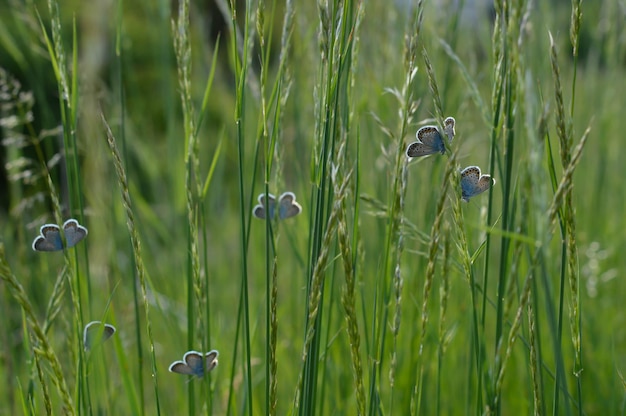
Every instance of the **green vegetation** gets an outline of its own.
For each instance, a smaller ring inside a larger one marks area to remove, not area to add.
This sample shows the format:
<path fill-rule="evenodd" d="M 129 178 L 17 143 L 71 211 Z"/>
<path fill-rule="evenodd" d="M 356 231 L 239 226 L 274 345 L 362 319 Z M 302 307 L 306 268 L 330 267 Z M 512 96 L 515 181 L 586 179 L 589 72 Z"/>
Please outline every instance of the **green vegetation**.
<path fill-rule="evenodd" d="M 626 41 L 623 12 L 618 2 L 495 2 L 493 15 L 473 3 L 455 8 L 447 2 L 325 1 L 218 2 L 214 11 L 189 2 L 74 2 L 5 0 L 0 6 L 0 125 L 6 186 L 0 191 L 0 333 L 0 414 L 248 415 L 411 414 L 624 414 L 626 343 L 620 270 L 626 270 L 625 203 L 621 174 L 626 161 L 619 121 L 626 118 Z M 55 252 L 34 252 L 30 246 L 43 223 L 61 223 L 74 217 L 90 231 L 74 248 Z M 404 151 L 422 125 L 442 125 L 448 115 L 456 119 L 456 136 L 444 153 L 408 160 Z M 254 218 L 258 194 L 279 194 L 293 191 L 303 212 L 292 218 Z M 219 366 L 201 378 L 171 373 L 167 368 L 189 350 L 206 351 L 219 350 Z M 461 202 L 460 169 L 476 164 L 497 181 L 489 191 Z M 83 327 L 96 319 L 118 328 L 110 339 L 84 350 Z"/>

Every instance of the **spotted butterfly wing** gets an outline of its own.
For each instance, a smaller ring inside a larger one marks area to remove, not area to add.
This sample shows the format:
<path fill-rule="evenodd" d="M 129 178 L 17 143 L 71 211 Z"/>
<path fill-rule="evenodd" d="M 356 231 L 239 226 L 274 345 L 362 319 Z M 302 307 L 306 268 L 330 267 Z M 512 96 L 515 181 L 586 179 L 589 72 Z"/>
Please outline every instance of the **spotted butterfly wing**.
<path fill-rule="evenodd" d="M 461 171 L 461 180 L 460 182 L 462 194 L 462 200 L 468 203 L 470 198 L 486 191 L 496 182 L 490 175 L 485 174 L 481 174 L 481 169 L 477 166 L 470 166 Z"/>
<path fill-rule="evenodd" d="M 430 155 L 438 153 L 445 154 L 445 145 L 440 132 L 435 126 L 425 126 L 420 128 L 416 134 L 417 141 L 410 143 L 407 148 L 406 153 L 407 156 L 412 158 Z"/>

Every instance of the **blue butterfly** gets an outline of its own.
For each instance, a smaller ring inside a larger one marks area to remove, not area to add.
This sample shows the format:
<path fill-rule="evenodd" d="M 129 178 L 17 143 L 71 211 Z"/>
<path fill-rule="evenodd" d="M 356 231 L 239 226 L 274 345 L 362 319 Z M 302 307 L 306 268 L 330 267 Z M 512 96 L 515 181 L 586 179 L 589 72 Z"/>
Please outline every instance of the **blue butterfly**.
<path fill-rule="evenodd" d="M 406 156 L 412 158 L 430 155 L 438 153 L 445 154 L 446 149 L 442 134 L 436 126 L 424 126 L 417 131 L 416 136 L 417 141 L 410 143 L 406 150 Z M 453 140 L 455 133 L 455 119 L 452 117 L 447 117 L 444 122 L 444 133 L 448 138 L 449 143 Z"/>
<path fill-rule="evenodd" d="M 207 373 L 214 369 L 218 364 L 218 360 L 217 358 L 219 354 L 217 350 L 213 350 L 205 354 L 195 351 L 189 351 L 185 353 L 182 361 L 175 361 L 170 365 L 169 370 L 171 372 L 199 377 L 203 377 L 205 373 Z"/>
<path fill-rule="evenodd" d="M 101 343 L 108 339 L 116 332 L 116 328 L 112 325 L 104 323 L 100 321 L 92 321 L 85 326 L 83 333 L 83 343 L 85 351 L 89 351 L 92 347 Z"/>
<path fill-rule="evenodd" d="M 299 215 L 303 208 L 297 203 L 295 194 L 291 192 L 286 192 L 281 194 L 278 201 L 278 218 L 282 220 Z M 276 198 L 273 194 L 268 194 L 268 200 L 266 202 L 265 193 L 261 193 L 258 197 L 259 204 L 253 208 L 253 215 L 258 218 L 262 219 L 266 219 L 266 213 L 269 212 L 269 218 L 274 219 L 276 214 Z"/>
<path fill-rule="evenodd" d="M 468 166 L 461 173 L 461 178 L 460 182 L 462 193 L 462 200 L 468 203 L 470 198 L 486 191 L 496 182 L 494 178 L 487 174 L 482 175 L 479 166 Z"/>
<path fill-rule="evenodd" d="M 32 249 L 36 251 L 44 251 L 46 252 L 57 251 L 72 247 L 82 240 L 88 235 L 88 229 L 79 224 L 77 220 L 73 219 L 68 219 L 62 226 L 65 237 L 66 246 L 64 247 L 60 232 L 60 227 L 55 224 L 45 224 L 40 227 L 40 235 L 36 237 L 32 244 Z"/>

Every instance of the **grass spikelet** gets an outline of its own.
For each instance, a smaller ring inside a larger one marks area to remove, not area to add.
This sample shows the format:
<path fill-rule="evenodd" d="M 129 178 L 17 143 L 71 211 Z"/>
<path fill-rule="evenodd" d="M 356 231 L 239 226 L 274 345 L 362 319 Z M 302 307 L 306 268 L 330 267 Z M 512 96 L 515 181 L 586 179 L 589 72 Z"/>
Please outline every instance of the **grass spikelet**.
<path fill-rule="evenodd" d="M 363 372 L 360 351 L 360 335 L 356 311 L 355 280 L 355 270 L 353 266 L 353 256 L 348 235 L 345 217 L 343 213 L 343 208 L 338 211 L 338 217 L 337 233 L 340 251 L 344 268 L 344 275 L 346 280 L 345 285 L 342 291 L 341 300 L 345 312 L 346 326 L 350 346 L 352 369 L 355 386 L 357 405 L 357 415 L 365 415 L 365 394 L 363 382 Z"/>
<path fill-rule="evenodd" d="M 40 359 L 38 354 L 33 354 L 33 358 L 37 371 L 37 375 L 39 379 L 42 388 L 43 400 L 47 415 L 53 415 L 51 400 L 47 383 L 45 381 L 44 373 L 42 368 Z"/>
<path fill-rule="evenodd" d="M 278 322 L 277 313 L 278 289 L 277 274 L 277 258 L 275 255 L 272 270 L 272 281 L 270 305 L 270 329 L 269 352 L 270 379 L 269 396 L 269 415 L 275 415 L 278 402 L 277 391 L 278 387 L 277 376 L 277 367 L 278 367 L 276 351 L 277 345 Z"/>
<path fill-rule="evenodd" d="M 146 321 L 146 327 L 151 356 L 151 375 L 153 382 L 157 412 L 160 413 L 158 389 L 158 382 L 154 341 L 150 316 L 150 307 L 147 292 L 145 271 L 138 232 L 135 225 L 135 220 L 131 202 L 127 178 L 118 149 L 116 145 L 115 138 L 103 114 L 102 121 L 106 130 L 107 142 L 113 158 L 113 163 L 116 171 L 122 199 L 122 204 L 125 211 L 127 221 L 127 225 L 131 240 L 137 276 L 140 284 Z"/>
<path fill-rule="evenodd" d="M 529 302 L 527 309 L 529 327 L 528 330 L 528 336 L 529 356 L 530 360 L 529 364 L 533 395 L 533 407 L 534 415 L 538 416 L 542 414 L 542 406 L 539 374 L 540 364 L 537 359 L 537 351 L 535 343 L 536 341 L 536 327 L 533 306 L 532 302 Z"/>
<path fill-rule="evenodd" d="M 439 125 L 443 126 L 444 116 L 443 107 L 440 96 L 434 72 L 426 49 L 422 49 L 422 56 L 424 60 L 426 72 L 428 79 L 429 86 L 431 93 L 431 97 L 433 100 L 438 122 L 439 122 Z"/>
<path fill-rule="evenodd" d="M 567 167 L 570 161 L 571 138 L 570 125 L 569 121 L 566 117 L 561 82 L 560 68 L 559 68 L 557 51 L 555 43 L 551 33 L 549 33 L 550 45 L 550 58 L 555 88 L 556 114 L 556 118 L 557 134 L 560 140 L 560 150 L 561 160 L 563 168 Z"/>
<path fill-rule="evenodd" d="M 553 197 L 551 205 L 548 210 L 548 223 L 551 224 L 555 221 L 563 202 L 563 200 L 567 192 L 572 185 L 574 171 L 582 155 L 582 151 L 587 141 L 590 132 L 590 128 L 587 128 L 575 149 L 573 150 L 572 157 L 569 164 L 565 170 L 556 190 Z"/>
<path fill-rule="evenodd" d="M 405 202 L 408 180 L 408 160 L 404 159 L 401 170 L 400 181 L 400 191 L 398 194 L 398 214 L 395 218 L 396 225 L 394 227 L 397 231 L 396 253 L 395 265 L 392 282 L 393 286 L 393 294 L 395 306 L 391 327 L 391 331 L 393 338 L 393 346 L 389 374 L 390 385 L 393 390 L 395 383 L 395 375 L 397 360 L 398 337 L 400 329 L 402 310 L 402 291 L 404 283 L 401 273 L 401 265 L 402 255 L 404 251 L 404 237 L 403 233 L 405 220 L 404 213 Z M 393 411 L 393 405 L 389 410 Z"/>
<path fill-rule="evenodd" d="M 571 0 L 572 7 L 570 23 L 570 39 L 572 46 L 572 54 L 574 58 L 578 57 L 580 27 L 582 18 L 582 13 L 581 6 L 582 0 Z"/>
<path fill-rule="evenodd" d="M 62 31 L 59 13 L 59 6 L 57 1 L 51 0 L 47 1 L 49 11 L 51 18 L 52 40 L 52 44 L 48 43 L 48 47 L 53 63 L 59 85 L 62 100 L 69 106 L 71 105 L 70 98 L 70 90 L 68 81 L 68 77 L 66 65 L 66 60 L 65 49 L 63 45 Z"/>
<path fill-rule="evenodd" d="M 13 297 L 19 304 L 40 347 L 35 347 L 35 353 L 46 359 L 49 362 L 52 369 L 53 381 L 58 390 L 64 405 L 64 412 L 69 415 L 76 414 L 73 401 L 65 380 L 60 362 L 57 356 L 51 346 L 43 329 L 39 324 L 32 306 L 24 289 L 17 279 L 12 273 L 5 256 L 4 245 L 0 243 L 0 277 L 7 285 Z"/>
<path fill-rule="evenodd" d="M 63 295 L 65 294 L 65 287 L 64 283 L 67 278 L 68 280 L 68 266 L 66 265 L 58 274 L 47 306 L 43 328 L 44 333 L 47 333 L 55 319 L 61 310 L 62 306 Z"/>

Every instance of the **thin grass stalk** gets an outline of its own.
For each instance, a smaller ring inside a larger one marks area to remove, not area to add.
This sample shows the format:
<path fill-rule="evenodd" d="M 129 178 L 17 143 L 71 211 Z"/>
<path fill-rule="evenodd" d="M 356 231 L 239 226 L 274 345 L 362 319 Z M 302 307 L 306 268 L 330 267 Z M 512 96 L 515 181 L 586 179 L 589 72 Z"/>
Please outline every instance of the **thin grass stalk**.
<path fill-rule="evenodd" d="M 247 244 L 246 205 L 244 193 L 245 181 L 244 162 L 245 119 L 244 115 L 247 79 L 249 64 L 249 46 L 251 14 L 252 5 L 250 0 L 246 1 L 243 38 L 239 40 L 238 35 L 236 8 L 235 0 L 230 0 L 231 32 L 231 51 L 234 62 L 235 81 L 236 87 L 235 122 L 237 130 L 237 151 L 239 178 L 239 191 L 240 209 L 242 264 L 241 277 L 241 301 L 243 305 L 244 343 L 244 359 L 246 387 L 246 398 L 248 414 L 252 416 L 253 408 L 251 357 L 251 345 L 248 282 Z M 238 48 L 238 41 L 242 41 L 243 48 L 240 56 Z"/>
<path fill-rule="evenodd" d="M 354 95 L 355 77 L 357 66 L 360 26 L 363 15 L 363 1 L 349 1 L 344 6 L 340 29 L 340 42 L 335 42 L 335 52 L 338 71 L 335 81 L 338 87 L 335 91 L 336 124 L 335 129 L 339 132 L 333 135 L 339 138 L 339 150 L 334 154 L 334 158 L 331 162 L 331 168 L 330 183 L 335 183 L 339 176 L 338 171 L 351 163 L 348 159 L 348 152 L 347 148 L 355 113 L 351 106 L 354 101 Z M 329 354 L 325 353 L 321 365 L 323 372 L 321 383 L 322 387 L 319 398 L 320 404 L 325 401 L 324 393 L 328 384 L 325 379 L 327 374 L 327 362 Z M 333 308 L 330 308 L 327 315 L 326 339 L 330 339 Z M 333 288 L 337 268 L 333 268 L 329 287 Z M 336 292 L 331 289 L 328 303 L 333 304 Z M 334 198 L 329 196 L 328 203 Z M 341 204 L 343 209 L 346 204 Z M 333 251 L 337 250 L 336 246 Z"/>
<path fill-rule="evenodd" d="M 494 28 L 492 38 L 492 51 L 494 66 L 493 75 L 494 81 L 491 96 L 491 125 L 489 167 L 489 172 L 495 172 L 497 153 L 497 142 L 503 117 L 502 113 L 503 97 L 505 86 L 505 76 L 507 69 L 504 50 L 504 32 L 506 27 L 503 12 L 503 1 L 495 1 L 494 5 L 496 17 L 494 21 Z M 485 364 L 485 351 L 482 343 L 476 345 L 477 373 L 478 377 L 477 398 L 478 396 L 477 409 L 481 409 L 482 405 L 483 390 L 486 385 L 489 376 Z M 487 254 L 484 258 L 482 282 L 482 286 L 485 290 L 489 285 L 489 256 L 491 244 L 491 236 L 488 232 L 485 243 L 485 250 Z M 475 329 L 480 332 L 475 335 L 475 339 L 484 338 L 487 312 L 487 296 L 483 293 L 481 311 L 480 327 Z M 493 193 L 490 189 L 488 196 L 486 224 L 491 224 L 493 220 Z"/>
<path fill-rule="evenodd" d="M 266 362 L 265 369 L 265 413 L 269 415 L 273 413 L 270 410 L 275 403 L 270 399 L 272 387 L 274 387 L 274 394 L 276 387 L 276 370 L 277 366 L 275 352 L 275 342 L 277 326 L 276 308 L 277 296 L 276 276 L 277 272 L 277 264 L 275 246 L 272 230 L 271 218 L 266 206 L 265 231 L 265 265 L 266 269 L 265 274 L 266 292 L 266 339 L 269 343 L 266 340 L 265 357 Z M 266 176 L 265 185 L 265 201 L 269 201 L 269 191 L 268 176 Z M 269 265 L 273 257 L 273 268 Z M 274 369 L 274 378 L 271 374 Z M 271 162 L 266 163 L 271 166 Z"/>
<path fill-rule="evenodd" d="M 57 388 L 63 403 L 63 410 L 65 414 L 72 415 L 76 415 L 76 410 L 65 379 L 60 362 L 53 349 L 43 329 L 38 322 L 33 308 L 29 300 L 26 292 L 18 280 L 12 273 L 5 256 L 4 245 L 0 243 L 0 277 L 7 285 L 13 297 L 20 306 L 25 315 L 27 321 L 39 345 L 34 347 L 34 353 L 46 359 L 50 364 L 52 371 L 52 381 Z"/>
<path fill-rule="evenodd" d="M 444 355 L 448 341 L 448 332 L 446 329 L 446 319 L 448 302 L 450 295 L 450 261 L 451 257 L 450 252 L 450 236 L 448 230 L 444 233 L 444 240 L 442 252 L 443 261 L 441 282 L 439 290 L 439 322 L 438 339 L 437 362 L 437 377 L 436 400 L 436 414 L 441 415 L 441 399 L 442 383 L 444 378 L 442 372 Z"/>
<path fill-rule="evenodd" d="M 131 240 L 137 276 L 141 287 L 142 299 L 146 321 L 146 327 L 151 356 L 151 375 L 153 382 L 155 397 L 155 403 L 157 412 L 160 416 L 160 404 L 158 390 L 158 381 L 154 343 L 150 318 L 150 307 L 147 295 L 145 271 L 138 232 L 135 225 L 134 213 L 132 207 L 126 174 L 122 162 L 115 140 L 114 136 L 103 114 L 102 121 L 106 130 L 107 138 L 107 142 L 113 158 L 113 162 L 117 175 L 123 204 L 127 220 L 127 225 Z"/>
<path fill-rule="evenodd" d="M 314 153 L 315 166 L 313 172 L 315 210 L 310 241 L 307 293 L 311 304 L 312 299 L 322 307 L 324 302 L 324 291 L 315 294 L 313 282 L 318 261 L 323 257 L 322 252 L 330 249 L 323 247 L 325 234 L 328 229 L 333 203 L 333 191 L 330 171 L 346 163 L 338 156 L 337 145 L 341 149 L 348 138 L 350 126 L 350 103 L 348 99 L 350 92 L 350 75 L 352 71 L 355 26 L 358 19 L 355 19 L 355 1 L 349 0 L 342 4 L 334 4 L 331 8 L 326 4 L 318 3 L 321 26 L 319 36 L 319 42 L 322 52 L 319 68 L 319 85 L 323 85 L 321 100 L 317 104 L 319 108 L 317 115 L 319 124 L 316 128 L 317 141 Z M 297 407 L 299 414 L 314 413 L 317 402 L 317 390 L 319 371 L 319 352 L 322 335 L 320 331 L 322 314 L 312 314 L 307 311 L 307 332 L 305 336 L 309 350 L 305 358 L 302 394 L 297 394 L 301 402 Z M 312 330 L 308 318 L 316 318 Z M 318 282 L 323 285 L 323 279 Z"/>
<path fill-rule="evenodd" d="M 206 330 L 203 347 L 205 352 L 212 349 L 210 344 L 212 331 L 211 330 L 211 307 L 210 296 L 211 290 L 209 276 L 209 256 L 206 249 L 204 250 L 203 257 L 204 278 L 203 282 L 205 291 L 203 293 L 205 294 L 204 303 L 204 315 L 206 318 L 205 326 Z M 211 386 L 211 377 L 212 373 L 207 374 L 209 378 L 205 390 L 207 401 L 206 410 L 207 416 L 213 413 L 213 406 L 214 390 Z M 203 247 L 208 247 L 209 243 L 208 242 L 207 229 L 204 203 L 201 201 L 200 214 L 200 228 L 202 231 L 202 239 Z"/>
<path fill-rule="evenodd" d="M 278 384 L 277 381 L 277 369 L 278 365 L 276 352 L 277 344 L 278 322 L 277 315 L 278 285 L 277 278 L 278 274 L 277 257 L 274 256 L 270 302 L 270 319 L 269 354 L 268 367 L 270 368 L 269 373 L 269 378 L 267 383 L 269 387 L 268 395 L 267 399 L 268 405 L 267 404 L 268 415 L 276 415 L 276 410 L 278 402 L 277 391 Z"/>
<path fill-rule="evenodd" d="M 321 387 L 315 390 L 315 402 L 321 404 L 320 412 L 324 413 L 324 404 L 326 401 L 326 393 L 328 389 L 328 385 L 327 378 L 331 372 L 328 366 L 330 349 L 328 344 L 322 344 L 321 341 L 318 349 L 319 359 L 317 370 L 321 375 L 316 375 L 317 381 Z M 327 308 L 325 316 L 325 322 L 321 321 L 321 314 L 318 315 L 321 323 L 319 328 L 320 334 L 318 338 L 325 340 L 333 339 L 332 328 L 335 321 L 333 315 L 335 308 Z M 328 276 L 324 279 L 323 287 L 335 288 L 335 281 L 339 272 L 340 262 L 337 261 L 332 263 L 332 267 L 329 267 Z M 330 305 L 336 304 L 335 297 L 337 293 L 335 290 L 328 290 L 328 298 L 324 298 L 324 293 L 322 297 L 323 301 Z M 338 253 L 338 242 L 335 240 L 330 252 Z M 324 288 L 321 289 L 324 292 Z"/>
<path fill-rule="evenodd" d="M 273 404 L 270 391 L 277 380 L 271 376 L 272 370 L 276 370 L 275 351 L 271 352 L 272 338 L 272 333 L 276 328 L 274 327 L 276 316 L 272 314 L 272 302 L 275 314 L 275 304 L 277 296 L 275 283 L 276 275 L 276 255 L 272 254 L 270 245 L 271 235 L 271 222 L 274 218 L 270 218 L 269 211 L 266 211 L 265 226 L 265 282 L 266 286 L 265 295 L 265 340 L 265 414 L 274 414 L 270 410 Z M 272 42 L 265 43 L 265 1 L 261 0 L 257 3 L 256 18 L 256 29 L 261 49 L 260 95 L 261 101 L 260 105 L 261 109 L 259 116 L 260 120 L 259 133 L 264 144 L 265 167 L 264 182 L 265 201 L 269 201 L 269 183 L 273 158 L 267 156 L 273 153 L 275 134 L 272 134 L 272 141 L 269 137 L 268 126 L 268 108 L 266 98 L 266 91 L 268 72 L 268 59 L 271 48 Z M 258 153 L 259 141 L 257 141 L 257 155 Z M 270 20 L 273 20 L 273 14 L 270 14 Z M 269 31 L 273 29 L 272 24 Z M 272 39 L 270 34 L 268 39 Z"/>
<path fill-rule="evenodd" d="M 311 282 L 311 289 L 307 309 L 308 315 L 305 339 L 302 352 L 302 362 L 306 363 L 307 359 L 316 329 L 317 317 L 320 311 L 323 285 L 333 240 L 337 231 L 339 212 L 342 208 L 342 204 L 347 194 L 346 190 L 353 172 L 349 172 L 343 179 L 341 183 L 335 182 L 335 197 L 333 205 L 326 230 L 323 237 L 319 259 L 315 262 L 315 266 Z M 293 401 L 294 414 L 300 411 L 310 411 L 310 408 L 302 409 L 301 397 L 305 375 L 307 367 L 303 366 L 300 372 Z"/>
<path fill-rule="evenodd" d="M 506 22 L 502 27 L 504 40 L 503 44 L 504 48 L 503 55 L 504 59 L 503 92 L 503 135 L 504 155 L 501 185 L 503 194 L 501 228 L 508 232 L 512 232 L 514 204 L 513 173 L 515 135 L 514 130 L 516 102 L 516 57 L 517 51 L 513 49 L 515 47 L 511 33 L 511 27 L 515 22 L 511 17 L 517 9 L 513 8 L 510 3 L 505 3 L 504 11 Z M 500 243 L 500 255 L 498 276 L 495 339 L 496 347 L 500 344 L 504 329 L 504 298 L 509 262 L 510 239 L 507 234 L 503 234 Z M 489 403 L 494 402 L 493 397 L 487 397 Z M 499 415 L 500 409 L 491 409 Z M 494 363 L 500 361 L 499 357 L 495 357 Z M 491 379 L 492 387 L 495 380 Z M 494 393 L 488 391 L 488 395 Z M 495 373 L 499 372 L 496 367 Z"/>
<path fill-rule="evenodd" d="M 509 234 L 514 232 L 515 214 L 516 206 L 513 176 L 514 162 L 516 158 L 515 149 L 516 136 L 515 131 L 516 114 L 518 113 L 518 100 L 520 85 L 519 79 L 521 70 L 520 63 L 520 34 L 523 15 L 523 2 L 513 4 L 506 3 L 504 9 L 506 22 L 503 27 L 504 45 L 503 56 L 506 69 L 503 80 L 504 92 L 503 90 L 504 159 L 502 187 L 503 191 L 502 228 L 505 232 L 501 238 L 501 242 L 497 294 L 497 313 L 495 338 L 496 342 L 496 353 L 504 335 L 504 323 L 507 307 L 505 303 L 508 280 L 514 278 L 511 274 L 511 261 L 514 250 Z M 488 391 L 488 403 L 496 403 L 496 407 L 492 409 L 497 415 L 501 413 L 500 401 L 492 395 L 497 394 L 495 387 L 493 391 Z M 501 357 L 496 355 L 494 360 L 494 374 L 498 374 Z M 490 384 L 492 388 L 497 381 L 492 378 Z"/>
<path fill-rule="evenodd" d="M 327 2 L 318 2 L 318 11 L 320 18 L 320 27 L 318 36 L 321 52 L 321 57 L 318 72 L 321 97 L 317 104 L 319 108 L 316 115 L 316 140 L 313 154 L 314 162 L 314 181 L 316 185 L 312 191 L 314 195 L 312 199 L 315 205 L 310 236 L 307 275 L 307 294 L 310 305 L 313 301 L 319 306 L 323 306 L 323 277 L 314 275 L 320 260 L 327 258 L 331 246 L 325 246 L 325 233 L 331 225 L 329 217 L 332 203 L 332 191 L 328 177 L 329 166 L 332 162 L 336 141 L 338 110 L 337 106 L 338 98 L 340 64 L 338 54 L 343 49 L 340 45 L 342 33 L 334 26 L 341 21 L 346 24 L 345 15 L 341 14 L 345 9 L 339 8 L 336 3 L 332 7 Z M 295 413 L 302 415 L 315 413 L 316 391 L 319 369 L 318 365 L 321 319 L 321 314 L 311 312 L 310 308 L 306 312 L 306 322 L 305 343 L 307 350 L 303 357 L 304 365 L 298 382 L 296 395 L 298 402 L 294 407 Z"/>

